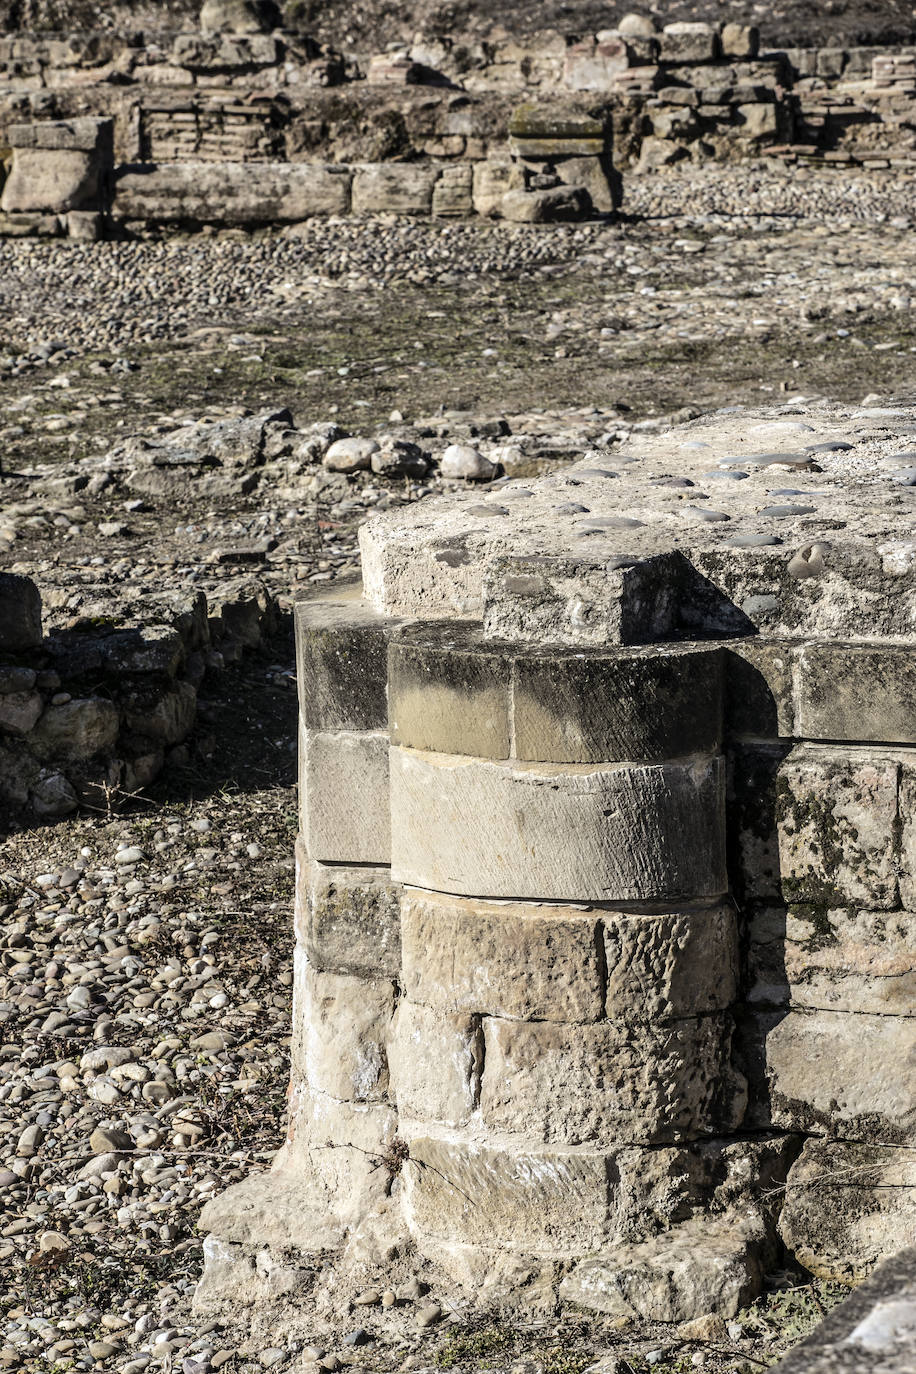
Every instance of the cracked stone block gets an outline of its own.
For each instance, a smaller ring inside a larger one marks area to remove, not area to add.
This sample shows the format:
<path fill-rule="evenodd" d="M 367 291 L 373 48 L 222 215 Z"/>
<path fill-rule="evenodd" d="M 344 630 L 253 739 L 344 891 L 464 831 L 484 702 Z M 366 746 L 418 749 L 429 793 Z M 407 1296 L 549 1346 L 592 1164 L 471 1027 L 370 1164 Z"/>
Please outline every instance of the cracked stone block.
<path fill-rule="evenodd" d="M 483 1043 L 479 1017 L 447 1014 L 402 1000 L 395 1015 L 388 1044 L 388 1058 L 391 1077 L 391 1094 L 400 1112 L 413 1118 L 455 1126 L 466 1125 L 477 1104 L 483 1058 Z"/>
<path fill-rule="evenodd" d="M 317 1092 L 339 1100 L 355 1102 L 377 1102 L 386 1100 L 388 1092 L 387 1044 L 395 1005 L 395 986 L 389 980 L 374 980 L 314 971 L 303 960 L 297 962 L 294 1009 L 297 1045 L 301 1047 L 301 1055 L 293 1053 L 309 1086 Z"/>
<path fill-rule="evenodd" d="M 383 976 L 397 979 L 401 969 L 400 886 L 390 881 L 390 870 L 386 867 L 327 865 L 309 861 L 301 838 L 296 841 L 297 882 L 296 891 L 296 933 L 311 966 L 317 970 L 363 977 Z"/>

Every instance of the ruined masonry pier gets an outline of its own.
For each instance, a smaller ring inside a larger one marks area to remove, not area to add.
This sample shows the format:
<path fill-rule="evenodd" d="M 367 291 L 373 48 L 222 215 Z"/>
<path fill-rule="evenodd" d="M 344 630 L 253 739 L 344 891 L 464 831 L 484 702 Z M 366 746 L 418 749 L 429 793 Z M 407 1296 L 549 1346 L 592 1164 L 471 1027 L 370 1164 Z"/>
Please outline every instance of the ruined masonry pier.
<path fill-rule="evenodd" d="M 292 1296 L 304 1280 L 295 1253 L 365 1264 L 411 1250 L 465 1287 L 506 1302 L 522 1291 L 669 1322 L 740 1309 L 783 1248 L 815 1273 L 852 1282 L 916 1236 L 914 1052 L 916 796 L 916 550 L 904 487 L 874 477 L 900 412 L 842 412 L 844 440 L 832 444 L 839 419 L 701 422 L 688 443 L 651 435 L 633 455 L 597 456 L 527 484 L 515 481 L 372 517 L 361 533 L 363 585 L 298 605 L 301 812 L 297 856 L 295 1016 L 288 1137 L 271 1173 L 250 1179 L 206 1208 L 207 1266 L 198 1304 Z M 860 443 L 864 462 L 843 465 Z"/>

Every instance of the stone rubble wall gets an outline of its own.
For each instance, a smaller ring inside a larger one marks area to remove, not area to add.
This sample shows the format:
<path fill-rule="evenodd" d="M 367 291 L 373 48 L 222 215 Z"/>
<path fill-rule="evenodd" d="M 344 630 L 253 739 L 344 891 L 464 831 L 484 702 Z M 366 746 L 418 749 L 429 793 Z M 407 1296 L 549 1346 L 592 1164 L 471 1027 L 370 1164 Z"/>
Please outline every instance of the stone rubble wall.
<path fill-rule="evenodd" d="M 610 169 L 652 171 L 682 161 L 733 160 L 760 156 L 877 168 L 909 167 L 916 156 L 916 49 L 761 50 L 757 30 L 737 25 L 671 24 L 659 32 L 645 19 L 581 39 L 551 31 L 521 43 L 423 39 L 400 52 L 340 55 L 293 31 L 22 35 L 0 37 L 0 144 L 12 148 L 12 182 L 4 197 L 6 232 L 54 232 L 54 207 L 22 193 L 28 160 L 17 129 L 37 123 L 111 119 L 122 209 L 116 219 L 230 223 L 293 222 L 312 213 L 504 214 L 508 218 L 552 218 L 550 199 L 520 201 L 517 190 L 541 193 L 569 185 L 587 193 L 577 205 L 561 190 L 559 217 L 613 209 L 619 199 Z M 604 141 L 600 154 L 570 151 L 562 127 L 570 118 L 600 122 Z M 544 136 L 519 150 L 519 101 Z M 498 198 L 475 189 L 480 179 L 501 186 Z M 208 178 L 208 194 L 191 195 L 200 177 Z M 48 163 L 35 170 L 40 183 L 51 175 Z M 359 192 L 368 175 L 374 183 L 369 194 Z"/>
<path fill-rule="evenodd" d="M 43 635 L 41 595 L 35 583 L 26 576 L 3 572 L 0 576 L 0 808 L 45 819 L 68 814 L 82 804 L 103 807 L 149 784 L 168 762 L 181 761 L 196 718 L 198 689 L 207 671 L 218 671 L 277 627 L 278 612 L 275 600 L 255 578 L 230 578 L 215 596 L 197 592 L 162 597 L 145 606 L 143 621 L 123 618 L 100 624 L 83 618 L 70 628 Z"/>

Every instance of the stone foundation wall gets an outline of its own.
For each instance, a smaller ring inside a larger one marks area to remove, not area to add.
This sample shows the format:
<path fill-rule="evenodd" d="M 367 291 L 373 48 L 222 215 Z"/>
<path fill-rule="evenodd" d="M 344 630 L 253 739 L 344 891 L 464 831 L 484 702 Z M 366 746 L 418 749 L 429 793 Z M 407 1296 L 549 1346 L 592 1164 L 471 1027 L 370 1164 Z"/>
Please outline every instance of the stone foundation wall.
<path fill-rule="evenodd" d="M 202 1223 L 211 1230 L 201 1304 L 261 1293 L 266 1251 L 285 1245 L 284 1282 L 295 1286 L 295 1251 L 319 1248 L 362 1258 L 407 1243 L 467 1287 L 509 1303 L 534 1289 L 611 1314 L 680 1322 L 713 1310 L 732 1315 L 759 1291 L 763 1271 L 785 1254 L 818 1275 L 852 1283 L 916 1235 L 911 1197 L 916 1104 L 905 1070 L 914 1053 L 916 845 L 912 542 L 885 537 L 876 557 L 860 526 L 846 527 L 834 488 L 832 541 L 809 543 L 814 505 L 762 505 L 754 489 L 787 468 L 798 482 L 842 442 L 745 456 L 727 513 L 703 506 L 676 509 L 678 480 L 691 484 L 722 449 L 720 475 L 737 470 L 733 435 L 712 428 L 678 450 L 694 479 L 671 479 L 671 445 L 630 458 L 639 476 L 584 462 L 528 484 L 513 481 L 373 519 L 360 531 L 365 592 L 299 603 L 296 614 L 300 703 L 300 835 L 297 844 L 296 975 L 288 1137 L 272 1171 L 210 1203 Z M 852 510 L 885 509 L 874 487 L 843 490 Z M 699 518 L 675 541 L 670 522 L 700 509 Z M 759 507 L 752 533 L 733 523 Z M 769 429 L 811 429 L 790 419 Z"/>

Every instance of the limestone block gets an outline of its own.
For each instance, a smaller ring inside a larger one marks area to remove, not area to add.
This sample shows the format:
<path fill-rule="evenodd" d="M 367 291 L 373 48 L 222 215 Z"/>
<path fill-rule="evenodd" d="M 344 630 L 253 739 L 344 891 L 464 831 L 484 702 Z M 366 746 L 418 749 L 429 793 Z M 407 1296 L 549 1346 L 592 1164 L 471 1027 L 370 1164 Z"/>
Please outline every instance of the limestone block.
<path fill-rule="evenodd" d="M 379 1102 L 386 1098 L 388 1087 L 387 1043 L 395 1000 L 394 984 L 384 980 L 372 980 L 319 972 L 306 967 L 301 1000 L 295 1013 L 302 1040 L 304 1067 L 308 1084 L 314 1091 L 339 1100 L 362 1102 Z"/>
<path fill-rule="evenodd" d="M 722 659 L 717 647 L 665 645 L 587 653 L 561 650 L 520 652 L 515 659 L 513 679 L 513 719 L 516 757 L 527 760 L 576 763 L 608 761 L 654 762 L 693 754 L 718 752 L 720 739 Z"/>
<path fill-rule="evenodd" d="M 42 641 L 41 597 L 37 586 L 30 578 L 17 574 L 0 571 L 0 650 L 19 651 L 37 646 Z"/>
<path fill-rule="evenodd" d="M 506 555 L 496 557 L 484 572 L 482 593 L 484 630 L 488 636 L 510 640 L 531 640 L 576 646 L 645 643 L 665 638 L 676 625 L 681 567 L 672 554 L 646 558 L 530 557 Z"/>
<path fill-rule="evenodd" d="M 916 1142 L 916 1093 L 907 1066 L 916 1061 L 916 1017 L 791 1010 L 787 1012 L 751 1013 L 742 1026 L 742 1048 L 750 1084 L 749 1124 L 820 1133 L 868 1142 L 895 1144 Z"/>
<path fill-rule="evenodd" d="M 715 27 L 709 23 L 684 21 L 665 25 L 659 37 L 659 59 L 661 63 L 679 64 L 704 63 L 716 60 L 719 54 L 719 36 Z"/>
<path fill-rule="evenodd" d="M 81 210 L 96 211 L 106 207 L 113 164 L 113 126 L 110 120 L 84 118 L 67 121 L 49 121 L 43 124 L 11 126 L 7 135 L 13 150 L 12 167 L 0 200 L 0 209 L 9 213 L 45 211 L 60 214 Z"/>
<path fill-rule="evenodd" d="M 384 1104 L 339 1101 L 298 1083 L 291 1084 L 287 1141 L 275 1157 L 272 1173 L 296 1177 L 307 1186 L 324 1214 L 325 1222 L 337 1220 L 347 1224 L 357 1224 L 368 1211 L 383 1204 L 391 1181 L 382 1162 L 398 1132 L 397 1113 Z M 293 1238 L 298 1228 L 290 1230 Z"/>
<path fill-rule="evenodd" d="M 767 908 L 752 912 L 749 922 L 749 970 L 751 982 L 747 997 L 751 1004 L 916 1017 L 916 919 L 911 912 L 891 913 L 798 905 L 790 908 Z"/>
<path fill-rule="evenodd" d="M 200 13 L 200 27 L 202 32 L 207 33 L 228 31 L 237 34 L 256 34 L 274 27 L 279 17 L 275 6 L 268 0 L 205 0 Z"/>
<path fill-rule="evenodd" d="M 314 216 L 347 214 L 350 208 L 351 169 L 318 163 L 190 162 L 161 163 L 145 168 L 121 168 L 116 179 L 113 211 L 119 219 L 151 220 L 155 222 L 260 224 L 265 223 L 298 223 Z"/>
<path fill-rule="evenodd" d="M 470 164 L 465 163 L 460 165 L 444 167 L 434 188 L 431 207 L 433 216 L 440 218 L 463 218 L 474 214 L 473 195 L 473 170 Z"/>
<path fill-rule="evenodd" d="M 525 138 L 510 137 L 509 144 L 510 152 L 524 160 L 553 162 L 557 158 L 598 159 L 605 151 L 605 140 L 603 132 L 596 138 L 557 137 Z"/>
<path fill-rule="evenodd" d="M 314 729 L 385 730 L 388 720 L 386 689 L 386 632 L 390 623 L 361 601 L 358 586 L 330 597 L 305 600 L 295 605 L 297 668 L 300 714 L 307 727 Z"/>
<path fill-rule="evenodd" d="M 755 59 L 758 54 L 760 43 L 759 29 L 755 26 L 736 23 L 727 23 L 722 26 L 721 37 L 722 53 L 724 57 L 749 60 Z"/>
<path fill-rule="evenodd" d="M 561 1299 L 614 1316 L 638 1316 L 648 1321 L 685 1322 L 712 1312 L 722 1317 L 733 1317 L 761 1292 L 765 1262 L 772 1259 L 773 1248 L 764 1219 L 757 1213 L 736 1210 L 721 1217 L 699 1216 L 640 1244 L 616 1248 L 612 1253 L 581 1261 L 560 1285 Z"/>
<path fill-rule="evenodd" d="M 803 646 L 794 669 L 798 707 L 798 734 L 805 739 L 864 741 L 909 744 L 916 743 L 916 667 L 910 650 L 886 645 L 850 645 L 823 643 Z"/>
<path fill-rule="evenodd" d="M 438 167 L 425 164 L 397 163 L 362 164 L 355 171 L 352 196 L 352 211 L 357 214 L 371 214 L 386 212 L 413 215 L 427 215 L 431 214 L 433 190 L 440 174 Z"/>
<path fill-rule="evenodd" d="M 448 623 L 403 627 L 394 634 L 388 653 L 389 724 L 392 743 L 416 749 L 503 759 L 510 753 L 510 706 L 509 689 L 510 661 L 503 646 L 485 640 L 477 626 Z"/>
<path fill-rule="evenodd" d="M 726 729 L 730 735 L 766 739 L 777 737 L 792 737 L 796 732 L 793 693 L 793 672 L 797 651 L 792 644 L 753 637 L 728 643 L 723 652 L 725 664 L 725 707 Z M 807 732 L 799 725 L 797 733 L 804 737 Z"/>
<path fill-rule="evenodd" d="M 146 737 L 164 745 L 171 745 L 185 739 L 193 728 L 197 709 L 197 692 L 190 682 L 177 681 L 165 692 L 159 693 L 150 701 L 138 696 L 132 696 L 126 704 L 125 719 L 129 728 Z"/>
<path fill-rule="evenodd" d="M 722 822 L 723 772 L 720 759 L 657 766 L 605 767 L 501 762 L 393 748 L 391 754 L 392 874 L 397 881 L 445 892 L 549 900 L 662 900 L 673 897 L 717 895 L 726 889 Z"/>
<path fill-rule="evenodd" d="M 385 868 L 334 866 L 308 861 L 304 845 L 297 839 L 296 931 L 312 966 L 318 970 L 364 977 L 383 976 L 396 978 L 400 970 L 400 887 L 390 881 L 390 870 Z"/>
<path fill-rule="evenodd" d="M 391 847 L 388 783 L 388 732 L 320 731 L 307 730 L 305 734 L 305 772 L 300 784 L 306 795 L 306 848 L 311 858 L 324 862 L 385 865 L 389 860 Z"/>
<path fill-rule="evenodd" d="M 738 947 L 736 915 L 729 902 L 655 914 L 615 912 L 602 912 L 607 977 L 606 1016 L 631 1022 L 651 1022 L 727 1009 L 736 996 L 738 974 Z"/>
<path fill-rule="evenodd" d="M 498 212 L 501 217 L 513 223 L 547 223 L 576 221 L 588 217 L 594 210 L 590 197 L 584 187 L 562 185 L 540 190 L 510 190 L 504 194 L 499 204 Z"/>
<path fill-rule="evenodd" d="M 866 749 L 834 749 L 816 746 L 801 746 L 793 750 L 780 767 L 776 781 L 776 814 L 782 892 L 785 900 L 889 908 L 897 903 L 895 836 L 897 825 L 899 763 L 895 757 Z"/>
<path fill-rule="evenodd" d="M 510 190 L 523 188 L 524 184 L 524 174 L 521 168 L 512 162 L 493 159 L 479 162 L 474 166 L 472 196 L 473 206 L 476 213 L 485 217 L 492 217 L 498 215 L 503 196 Z"/>
<path fill-rule="evenodd" d="M 740 104 L 735 107 L 740 124 L 739 133 L 743 139 L 755 142 L 774 141 L 779 133 L 779 114 L 777 105 L 767 102 L 756 102 L 747 104 Z"/>
<path fill-rule="evenodd" d="M 614 1154 L 561 1150 L 502 1150 L 477 1144 L 440 1139 L 424 1134 L 409 1139 L 411 1163 L 403 1169 L 405 1218 L 416 1236 L 432 1235 L 452 1242 L 521 1248 L 531 1253 L 587 1254 L 613 1235 L 615 1227 L 617 1169 Z"/>
<path fill-rule="evenodd" d="M 568 47 L 564 65 L 564 83 L 570 90 L 593 91 L 610 91 L 613 79 L 618 73 L 627 69 L 629 62 L 627 46 L 622 39 L 608 38 L 603 41 L 592 39 Z"/>
<path fill-rule="evenodd" d="M 595 209 L 603 214 L 613 212 L 620 202 L 615 197 L 615 191 L 612 182 L 613 171 L 609 155 L 605 153 L 600 156 L 565 155 L 554 163 L 556 173 L 564 184 L 583 187 L 588 194 Z"/>
<path fill-rule="evenodd" d="M 47 707 L 32 735 L 30 743 L 38 757 L 49 759 L 86 760 L 98 754 L 105 754 L 113 748 L 119 732 L 119 714 L 113 703 L 103 698 L 89 697 Z"/>
<path fill-rule="evenodd" d="M 74 150 L 49 150 L 15 149 L 11 169 L 0 198 L 0 210 L 10 215 L 43 213 L 64 214 L 74 209 L 95 208 L 100 199 L 100 187 L 92 155 Z"/>
<path fill-rule="evenodd" d="M 852 1285 L 862 1282 L 876 1264 L 908 1245 L 916 1245 L 916 1156 L 912 1150 L 813 1138 L 806 1140 L 799 1157 L 790 1170 L 779 1225 L 780 1236 L 799 1264 L 819 1277 Z"/>
<path fill-rule="evenodd" d="M 444 1014 L 440 1011 L 402 1001 L 395 1015 L 388 1047 L 392 1099 L 400 1112 L 416 1119 L 453 1126 L 466 1125 L 477 1104 L 483 1055 L 483 1045 L 479 1017 Z"/>
<path fill-rule="evenodd" d="M 604 993 L 597 913 L 575 908 L 513 902 L 491 902 L 405 888 L 402 901 L 403 985 L 406 997 L 444 1013 L 483 1012 L 507 1018 L 577 1022 L 598 1020 L 603 1013 Z"/>
<path fill-rule="evenodd" d="M 745 1102 L 744 1083 L 730 1068 L 731 1024 L 718 1015 L 684 1020 L 661 1027 L 628 1027 L 619 1021 L 583 1026 L 484 1019 L 485 1054 L 481 1098 L 482 1121 L 492 1130 L 519 1133 L 530 1140 L 547 1143 L 600 1145 L 669 1141 L 731 1129 L 740 1124 Z"/>

